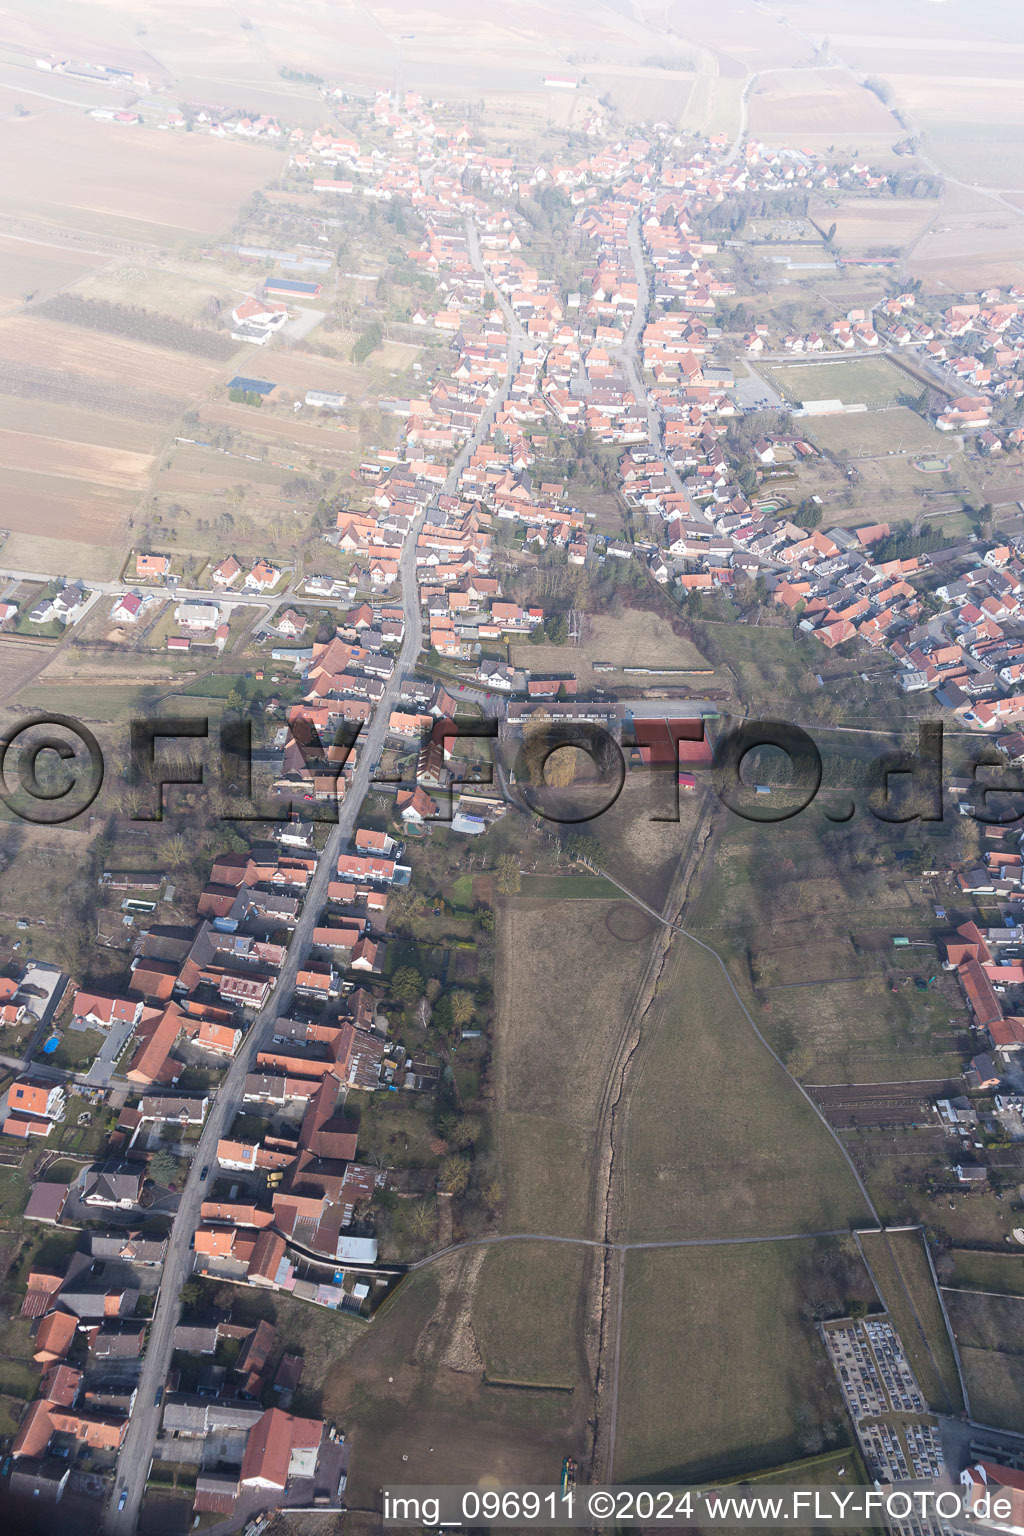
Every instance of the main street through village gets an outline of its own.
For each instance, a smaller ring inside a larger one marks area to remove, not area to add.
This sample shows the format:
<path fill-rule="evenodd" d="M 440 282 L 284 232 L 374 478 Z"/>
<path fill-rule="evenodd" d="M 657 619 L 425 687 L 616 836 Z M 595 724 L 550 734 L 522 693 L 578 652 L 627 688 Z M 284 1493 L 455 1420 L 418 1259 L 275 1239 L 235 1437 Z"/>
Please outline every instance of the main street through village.
<path fill-rule="evenodd" d="M 299 968 L 305 963 L 339 855 L 352 837 L 386 738 L 389 717 L 421 652 L 422 630 L 416 567 L 417 538 L 426 515 L 424 511 L 410 529 L 399 563 L 405 627 L 399 660 L 367 728 L 358 740 L 356 766 L 313 876 L 274 993 L 248 1030 L 214 1100 L 195 1152 L 168 1240 L 161 1281 L 140 1376 L 136 1403 L 119 1456 L 105 1528 L 119 1536 L 129 1536 L 135 1529 L 160 1426 L 161 1408 L 158 1398 L 170 1367 L 181 1289 L 190 1272 L 192 1237 L 200 1223 L 200 1208 L 207 1189 L 201 1171 L 215 1165 L 218 1142 L 227 1134 L 242 1102 L 244 1084 L 258 1050 L 266 1044 L 276 1020 L 288 1013 Z M 525 337 L 505 302 L 500 303 L 508 325 L 507 367 L 504 383 L 496 392 L 457 458 L 438 495 L 453 495 L 473 451 L 488 438 L 496 413 L 509 392 L 519 366 Z M 484 273 L 474 229 L 467 228 L 471 260 Z M 125 1491 L 124 1508 L 116 1507 Z"/>

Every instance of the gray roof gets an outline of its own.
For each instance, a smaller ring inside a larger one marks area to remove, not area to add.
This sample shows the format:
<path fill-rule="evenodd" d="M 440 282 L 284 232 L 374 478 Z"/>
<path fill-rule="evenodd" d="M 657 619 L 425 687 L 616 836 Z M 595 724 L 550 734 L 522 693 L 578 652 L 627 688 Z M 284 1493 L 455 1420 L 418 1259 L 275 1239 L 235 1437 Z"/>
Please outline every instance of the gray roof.
<path fill-rule="evenodd" d="M 129 1322 L 115 1326 L 101 1325 L 90 1345 L 90 1351 L 97 1358 L 136 1358 L 141 1354 L 145 1335 L 145 1323 Z"/>
<path fill-rule="evenodd" d="M 39 1458 L 19 1457 L 11 1474 L 9 1488 L 11 1494 L 43 1499 L 49 1501 L 58 1502 L 63 1492 L 70 1470 L 70 1461 L 64 1458 L 52 1457 Z"/>
<path fill-rule="evenodd" d="M 157 1264 L 162 1263 L 167 1247 L 167 1239 L 146 1238 L 127 1233 L 100 1233 L 94 1232 L 89 1234 L 90 1252 L 94 1258 L 106 1260 L 120 1259 L 130 1263 Z"/>
<path fill-rule="evenodd" d="M 215 1352 L 218 1341 L 218 1329 L 216 1325 L 192 1325 L 180 1324 L 175 1327 L 173 1338 L 173 1347 L 191 1354 L 211 1354 Z"/>
<path fill-rule="evenodd" d="M 117 1204 L 124 1200 L 137 1200 L 145 1170 L 138 1165 L 115 1163 L 114 1162 L 90 1169 L 83 1180 L 82 1199 L 105 1203 Z"/>
<path fill-rule="evenodd" d="M 139 1106 L 143 1119 L 166 1120 L 177 1120 L 182 1119 L 195 1123 L 202 1123 L 209 1102 L 207 1098 L 194 1098 L 182 1096 L 167 1096 L 145 1095 L 140 1100 Z"/>
<path fill-rule="evenodd" d="M 203 1436 L 218 1429 L 248 1429 L 262 1417 L 264 1411 L 259 1404 L 237 1400 L 204 1397 L 197 1394 L 175 1393 L 165 1397 L 163 1424 L 164 1432 Z"/>

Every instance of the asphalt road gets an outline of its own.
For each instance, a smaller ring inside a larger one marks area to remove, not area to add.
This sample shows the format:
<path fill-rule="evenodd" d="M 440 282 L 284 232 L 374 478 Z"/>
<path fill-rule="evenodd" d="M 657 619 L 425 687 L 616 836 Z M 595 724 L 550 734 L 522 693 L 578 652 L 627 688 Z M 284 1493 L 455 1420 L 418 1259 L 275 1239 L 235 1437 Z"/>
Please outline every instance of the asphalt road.
<path fill-rule="evenodd" d="M 284 603 L 293 602 L 305 607 L 338 608 L 338 599 L 309 597 L 296 590 L 301 579 L 297 575 L 282 591 L 268 594 L 232 590 L 228 588 L 190 588 L 180 584 L 160 585 L 136 581 L 80 579 L 87 593 L 102 596 L 122 596 L 129 592 L 138 591 L 164 601 L 214 603 L 224 605 L 264 607 L 273 612 Z M 0 568 L 0 577 L 12 582 L 51 583 L 55 575 L 12 568 Z M 97 599 L 93 595 L 89 604 Z"/>
<path fill-rule="evenodd" d="M 158 1296 L 142 1366 L 136 1404 L 119 1458 L 104 1528 L 115 1536 L 129 1536 L 135 1530 L 162 1413 L 155 1401 L 156 1391 L 164 1385 L 171 1361 L 181 1288 L 191 1272 L 191 1237 L 200 1223 L 200 1207 L 208 1186 L 200 1181 L 201 1168 L 216 1165 L 216 1149 L 240 1107 L 245 1077 L 250 1071 L 257 1051 L 267 1042 L 275 1019 L 288 1013 L 300 964 L 305 962 L 338 856 L 350 840 L 387 734 L 388 721 L 406 676 L 413 670 L 421 650 L 422 626 L 416 579 L 416 540 L 424 519 L 421 513 L 406 541 L 399 564 L 406 629 L 398 663 L 366 731 L 358 738 L 356 770 L 305 897 L 303 908 L 273 995 L 251 1025 L 220 1086 L 196 1149 L 169 1239 Z M 457 458 L 439 494 L 452 495 L 471 453 L 487 438 L 496 413 L 518 369 L 525 334 L 511 316 L 506 379 L 486 409 L 477 428 Z M 471 260 L 483 271 L 475 229 L 468 229 Z M 116 1508 L 120 1493 L 126 1486 L 128 1495 L 123 1511 Z M 512 311 L 498 298 L 507 319 Z"/>
<path fill-rule="evenodd" d="M 628 224 L 628 241 L 638 286 L 638 298 L 629 327 L 618 351 L 637 401 L 643 402 L 647 416 L 650 446 L 653 450 L 664 452 L 660 414 L 651 399 L 638 361 L 640 340 L 647 317 L 650 295 L 640 231 L 639 214 L 634 214 Z M 684 493 L 683 479 L 666 455 L 664 461 L 666 475 L 677 492 Z"/>

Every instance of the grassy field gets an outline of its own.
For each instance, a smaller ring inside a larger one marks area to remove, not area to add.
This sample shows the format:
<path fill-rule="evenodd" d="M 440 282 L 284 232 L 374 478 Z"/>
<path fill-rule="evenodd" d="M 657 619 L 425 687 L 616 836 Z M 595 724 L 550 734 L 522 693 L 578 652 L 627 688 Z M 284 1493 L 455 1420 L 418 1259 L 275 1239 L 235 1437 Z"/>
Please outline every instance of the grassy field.
<path fill-rule="evenodd" d="M 978 1421 L 1000 1428 L 1017 1428 L 1024 1413 L 1024 1389 L 1020 1364 L 1024 1351 L 1024 1295 L 985 1295 L 978 1291 L 944 1290 L 944 1297 L 962 1360 L 973 1417 Z M 1002 1288 L 1020 1287 L 1020 1260 L 1013 1264 L 1014 1255 L 957 1254 L 957 1284 L 983 1281 Z M 961 1273 L 961 1261 L 968 1274 Z"/>
<path fill-rule="evenodd" d="M 617 888 L 601 876 L 578 875 L 566 876 L 536 876 L 528 875 L 522 877 L 520 894 L 525 898 L 538 898 L 544 900 L 617 900 L 619 895 Z"/>
<path fill-rule="evenodd" d="M 405 1281 L 347 1353 L 343 1368 L 330 1373 L 323 1393 L 325 1415 L 346 1426 L 353 1447 L 347 1499 L 353 1506 L 378 1507 L 381 1489 L 401 1466 L 403 1474 L 423 1482 L 503 1486 L 556 1480 L 563 1454 L 581 1454 L 589 1397 L 586 1393 L 488 1386 L 484 1378 L 484 1362 L 474 1335 L 475 1291 L 483 1260 L 483 1252 L 446 1259 Z"/>
<path fill-rule="evenodd" d="M 913 411 L 904 406 L 893 406 L 885 409 L 824 417 L 808 422 L 807 434 L 819 448 L 833 453 L 845 450 L 854 457 L 895 453 L 915 454 L 940 452 L 947 458 L 952 447 L 956 458 L 956 446 Z M 936 476 L 915 470 L 920 489 L 936 485 Z"/>
<path fill-rule="evenodd" d="M 627 609 L 614 618 L 604 615 L 588 616 L 585 621 L 583 643 L 578 646 L 537 646 L 530 644 L 513 644 L 511 650 L 514 664 L 538 672 L 571 672 L 579 678 L 581 687 L 620 686 L 629 680 L 620 670 L 624 667 L 650 666 L 666 669 L 666 674 L 681 669 L 706 669 L 711 665 L 691 642 L 674 634 L 668 620 L 642 610 Z M 613 671 L 593 674 L 594 661 L 612 663 Z M 722 680 L 715 678 L 707 681 L 720 687 Z"/>
<path fill-rule="evenodd" d="M 712 645 L 715 664 L 729 669 L 735 678 L 740 696 L 752 714 L 760 717 L 793 718 L 799 705 L 817 699 L 819 689 L 814 679 L 823 662 L 821 645 L 802 636 L 794 637 L 790 627 L 760 627 L 754 629 L 747 625 L 711 620 L 702 623 Z"/>
<path fill-rule="evenodd" d="M 956 1250 L 948 1255 L 951 1273 L 942 1277 L 949 1286 L 974 1289 L 1024 1297 L 1024 1253 L 1011 1250 L 1001 1253 L 985 1253 L 966 1250 Z"/>
<path fill-rule="evenodd" d="M 835 1440 L 845 1439 L 835 1386 L 813 1327 L 800 1319 L 802 1267 L 810 1260 L 811 1244 L 795 1242 L 737 1247 L 630 1253 L 627 1258 L 615 1476 L 617 1482 L 660 1478 L 681 1483 L 776 1466 L 799 1455 L 804 1418 L 827 1425 Z"/>
<path fill-rule="evenodd" d="M 861 355 L 852 357 L 828 357 L 824 361 L 769 363 L 760 365 L 761 370 L 790 402 L 840 399 L 846 404 L 887 405 L 902 397 L 919 395 L 922 387 L 886 358 Z"/>
<path fill-rule="evenodd" d="M 616 940 L 603 920 L 615 904 L 596 901 L 551 903 L 520 899 L 509 901 L 500 915 L 495 991 L 500 1004 L 494 1039 L 494 1089 L 498 1147 L 507 1193 L 507 1228 L 587 1237 L 586 1216 L 592 1143 L 607 1073 L 648 956 L 648 944 Z M 557 926 L 558 943 L 551 943 L 552 924 Z"/>
<path fill-rule="evenodd" d="M 839 1228 L 865 1217 L 863 1201 L 842 1156 L 815 1115 L 751 1031 L 713 958 L 682 938 L 673 942 L 654 1003 L 644 1018 L 642 1041 L 632 1061 L 616 1157 L 615 1182 L 616 1235 L 626 1240 L 758 1236 Z"/>
<path fill-rule="evenodd" d="M 597 837 L 601 844 L 603 869 L 660 912 L 678 867 L 685 861 L 701 816 L 704 794 L 679 794 L 679 822 L 667 820 L 675 812 L 675 794 L 671 774 L 649 772 L 639 769 L 627 772 L 622 792 L 614 804 L 594 821 L 582 825 L 581 830 Z"/>
<path fill-rule="evenodd" d="M 906 991 L 894 995 L 883 977 L 876 974 L 849 981 L 838 981 L 822 986 L 769 990 L 771 1017 L 768 1033 L 788 1054 L 799 1051 L 803 1074 L 810 1081 L 826 1083 L 895 1082 L 959 1074 L 960 1058 L 955 1052 L 938 1048 L 931 1032 L 946 1022 L 949 1006 L 960 1006 L 951 983 L 944 988 L 948 996 L 934 992 L 925 997 Z"/>
<path fill-rule="evenodd" d="M 962 998 L 940 968 L 938 951 L 927 946 L 908 951 L 908 968 L 898 966 L 886 936 L 909 928 L 931 930 L 935 920 L 927 891 L 906 879 L 876 824 L 870 840 L 856 845 L 871 856 L 855 863 L 849 856 L 844 835 L 830 831 L 815 807 L 788 822 L 761 826 L 730 816 L 720 824 L 688 927 L 727 954 L 735 981 L 756 1012 L 762 1031 L 797 1076 L 810 1083 L 896 1082 L 958 1075 L 961 1061 L 959 1029 L 949 1021 L 963 1012 Z M 844 795 L 836 789 L 823 792 L 825 804 Z M 943 838 L 936 838 L 936 859 L 941 863 Z M 913 984 L 916 979 L 933 983 L 922 992 Z"/>
<path fill-rule="evenodd" d="M 1021 1355 L 963 1346 L 961 1353 L 974 1422 L 1017 1432 L 1024 1417 L 1024 1375 L 1021 1370 Z"/>
<path fill-rule="evenodd" d="M 922 1235 L 918 1232 L 900 1232 L 888 1234 L 868 1234 L 861 1238 L 862 1248 L 884 1305 L 902 1339 L 910 1363 L 926 1401 L 937 1412 L 961 1412 L 963 1404 L 954 1355 L 934 1284 L 930 1274 Z"/>
<path fill-rule="evenodd" d="M 589 1250 L 553 1244 L 517 1243 L 490 1248 L 483 1260 L 473 1298 L 472 1323 L 488 1380 L 573 1387 L 580 1373 L 577 1312 L 586 1266 L 593 1262 Z"/>
<path fill-rule="evenodd" d="M 42 573 L 67 574 L 87 580 L 91 579 L 102 580 L 113 579 L 117 573 L 118 555 L 114 548 L 97 544 L 14 530 L 3 547 L 3 559 L 8 566 Z"/>
<path fill-rule="evenodd" d="M 95 265 L 103 260 L 102 255 L 75 252 L 45 251 L 27 241 L 3 238 L 0 242 L 0 313 L 10 312 L 20 307 L 30 293 L 43 300 L 66 285 L 75 282 L 91 271 Z"/>
<path fill-rule="evenodd" d="M 975 1292 L 946 1291 L 944 1298 L 958 1346 L 964 1348 L 1005 1352 L 1011 1355 L 1024 1356 L 1024 1298 L 1012 1296 L 996 1296 Z"/>

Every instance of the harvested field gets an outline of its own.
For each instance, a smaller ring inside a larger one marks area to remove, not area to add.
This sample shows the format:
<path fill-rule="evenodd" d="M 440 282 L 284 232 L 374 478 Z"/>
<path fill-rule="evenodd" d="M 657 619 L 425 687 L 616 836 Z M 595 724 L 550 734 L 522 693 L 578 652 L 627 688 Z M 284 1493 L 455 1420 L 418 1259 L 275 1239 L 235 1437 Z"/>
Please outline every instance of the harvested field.
<path fill-rule="evenodd" d="M 948 185 L 941 215 L 924 235 L 909 258 L 908 269 L 913 276 L 922 278 L 926 292 L 975 291 L 982 285 L 1008 286 L 1024 279 L 1024 258 L 1021 254 L 1021 216 L 969 187 Z M 1015 193 L 1005 200 L 1012 201 Z"/>
<path fill-rule="evenodd" d="M 940 105 L 934 98 L 925 105 L 925 121 L 921 121 L 929 136 L 929 151 L 946 174 L 966 182 L 1003 189 L 1024 189 L 1024 177 L 1021 170 L 1021 153 L 1024 146 L 1024 123 L 1021 110 L 1019 79 L 986 80 L 982 92 L 973 81 L 968 100 L 959 95 L 963 85 L 947 77 L 939 87 L 945 98 Z M 929 81 L 926 86 L 931 91 L 934 83 Z"/>
<path fill-rule="evenodd" d="M 614 1191 L 615 1234 L 623 1240 L 730 1237 L 840 1228 L 865 1216 L 863 1201 L 842 1155 L 797 1090 L 754 1035 L 735 1002 L 714 959 L 683 938 L 673 940 L 654 1001 L 644 1018 L 640 1044 L 632 1059 L 618 1130 Z M 727 1096 L 719 1091 L 726 1078 L 731 1086 Z"/>
<path fill-rule="evenodd" d="M 6 525 L 23 533 L 73 541 L 87 534 L 90 547 L 117 543 L 125 517 L 148 484 L 165 433 L 155 428 L 74 409 L 66 404 L 36 404 L 22 397 L 5 401 L 5 426 L 0 432 L 0 481 L 6 493 Z M 69 558 L 64 554 L 54 570 L 67 571 Z M 28 565 L 29 570 L 46 570 L 46 565 Z M 76 574 L 98 574 L 79 570 Z"/>
<path fill-rule="evenodd" d="M 796 64 L 807 50 L 789 29 L 778 26 L 770 13 L 730 0 L 713 8 L 701 4 L 699 0 L 673 0 L 666 14 L 667 24 L 678 37 L 680 47 L 696 44 L 714 52 L 720 74 L 728 78 L 742 78 L 749 70 L 788 67 Z"/>
<path fill-rule="evenodd" d="M 261 377 L 264 373 L 279 386 L 299 396 L 311 389 L 349 394 L 358 393 L 365 387 L 365 375 L 349 360 L 332 358 L 298 350 L 280 350 L 261 361 Z"/>
<path fill-rule="evenodd" d="M 7 635 L 0 635 L 0 700 L 5 700 L 14 696 L 31 676 L 35 675 L 48 659 L 48 654 L 52 649 L 52 642 L 22 644 Z"/>
<path fill-rule="evenodd" d="M 350 454 L 358 447 L 359 436 L 356 429 L 339 424 L 335 426 L 315 424 L 315 419 L 301 419 L 280 417 L 264 414 L 257 416 L 255 411 L 234 403 L 204 403 L 199 410 L 200 421 L 216 425 L 230 426 L 256 439 L 269 439 L 288 446 L 315 448 L 318 454 Z"/>
<path fill-rule="evenodd" d="M 101 255 L 90 256 L 47 246 L 42 242 L 5 237 L 0 237 L 0 314 L 14 311 L 31 298 L 46 298 L 79 279 L 106 259 Z"/>
<path fill-rule="evenodd" d="M 78 112 L 71 120 L 65 112 L 36 112 L 17 123 L 18 151 L 4 154 L 0 168 L 0 197 L 9 216 L 53 218 L 62 225 L 166 243 L 189 235 L 215 234 L 227 228 L 245 198 L 280 171 L 281 159 L 274 151 L 256 145 L 224 143 L 211 146 L 205 136 L 148 132 L 93 120 Z M 0 108 L 6 116 L 18 98 L 16 91 L 0 86 Z"/>
<path fill-rule="evenodd" d="M 0 469 L 0 488 L 5 500 L 5 518 L 11 528 L 25 533 L 43 528 L 53 540 L 60 540 L 66 535 L 73 542 L 87 532 L 98 546 L 118 544 L 126 515 L 136 504 L 138 493 L 130 490 L 98 487 L 83 479 L 74 479 L 14 468 Z M 67 572 L 66 558 L 59 565 L 59 573 Z"/>
<path fill-rule="evenodd" d="M 768 141 L 796 142 L 817 147 L 827 144 L 863 143 L 866 137 L 877 136 L 890 142 L 902 132 L 889 111 L 874 94 L 857 85 L 846 71 L 837 69 L 775 71 L 758 81 L 749 97 L 749 132 Z"/>
<path fill-rule="evenodd" d="M 929 1267 L 922 1234 L 917 1231 L 861 1235 L 861 1245 L 881 1299 L 903 1341 L 909 1360 L 925 1399 L 934 1411 L 960 1413 L 963 1405 L 954 1353 Z"/>
<path fill-rule="evenodd" d="M 169 396 L 147 387 L 144 380 L 124 389 L 116 380 L 101 380 L 10 358 L 0 360 L 0 393 L 8 400 L 12 398 L 51 402 L 63 408 L 79 408 L 87 412 L 97 412 L 135 422 L 158 423 L 167 426 L 179 419 L 188 403 L 184 398 Z"/>
<path fill-rule="evenodd" d="M 918 235 L 935 213 L 938 204 L 933 201 L 918 199 L 843 197 L 832 204 L 824 202 L 812 203 L 810 213 L 815 222 L 826 231 L 833 222 L 836 226 L 835 244 L 844 255 L 879 254 L 900 249 Z"/>
<path fill-rule="evenodd" d="M 114 423 L 109 416 L 90 412 L 74 406 L 48 402 L 42 403 L 8 396 L 3 401 L 3 427 L 9 432 L 33 433 L 48 440 L 63 440 L 70 444 L 95 445 L 106 451 L 111 448 L 117 453 L 127 452 L 151 457 L 160 452 L 167 439 L 167 432 L 158 426 L 125 419 Z"/>
<path fill-rule="evenodd" d="M 32 532 L 15 530 L 3 545 L 0 558 L 6 567 L 56 575 L 71 571 L 85 579 L 106 580 L 116 577 L 119 558 L 113 537 L 110 547 L 78 541 L 70 537 L 47 536 Z M 88 532 L 95 533 L 99 530 L 94 517 L 89 520 Z M 83 531 L 80 518 L 77 531 Z"/>
<path fill-rule="evenodd" d="M 90 482 L 94 486 L 117 490 L 138 489 L 150 474 L 154 461 L 153 455 L 57 437 L 0 428 L 0 470 L 17 470 L 56 478 Z"/>
<path fill-rule="evenodd" d="M 800 1454 L 799 1431 L 802 1415 L 828 1426 L 834 1438 L 843 1439 L 842 1416 L 832 1376 L 812 1325 L 801 1319 L 802 1273 L 814 1250 L 810 1241 L 736 1247 L 629 1253 L 627 1261 L 616 1455 L 613 1473 L 616 1482 L 646 1479 L 684 1483 L 776 1466 Z"/>
<path fill-rule="evenodd" d="M 0 363 L 7 360 L 17 363 L 26 358 L 93 379 L 117 384 L 128 393 L 135 387 L 156 389 L 159 393 L 185 395 L 202 394 L 224 371 L 225 366 L 122 338 L 93 333 L 78 327 L 21 314 L 0 319 Z"/>
<path fill-rule="evenodd" d="M 614 74 L 596 73 L 587 76 L 589 87 L 597 95 L 610 94 L 616 109 L 627 121 L 639 121 L 655 116 L 675 124 L 687 117 L 691 94 L 698 75 L 681 71 L 668 71 L 638 68 L 630 69 L 624 68 Z"/>
<path fill-rule="evenodd" d="M 255 462 L 221 454 L 199 446 L 175 443 L 172 447 L 159 478 L 158 489 L 167 491 L 184 488 L 169 484 L 177 477 L 188 477 L 198 482 L 198 487 L 209 491 L 227 488 L 242 483 L 253 486 L 280 486 L 289 476 L 287 469 L 263 461 Z"/>

